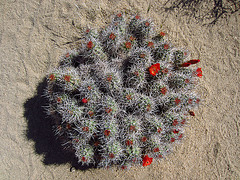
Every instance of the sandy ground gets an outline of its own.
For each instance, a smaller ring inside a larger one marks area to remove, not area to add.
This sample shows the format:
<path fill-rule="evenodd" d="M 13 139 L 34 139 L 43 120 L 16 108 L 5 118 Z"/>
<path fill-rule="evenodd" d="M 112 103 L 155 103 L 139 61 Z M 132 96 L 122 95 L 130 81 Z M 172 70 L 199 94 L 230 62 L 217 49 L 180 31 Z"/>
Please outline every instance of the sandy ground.
<path fill-rule="evenodd" d="M 96 0 L 94 4 L 89 0 L 71 0 L 67 1 L 43 0 L 10 0 L 6 1 L 0 0 L 0 59 L 1 63 L 0 70 L 0 96 L 1 100 L 0 105 L 1 119 L 0 134 L 0 179 L 48 179 L 172 179 L 240 179 L 240 139 L 239 135 L 240 115 L 240 82 L 240 60 L 239 56 L 240 48 L 240 16 L 237 12 L 226 20 L 220 19 L 216 25 L 210 26 L 199 23 L 194 19 L 181 15 L 177 12 L 168 13 L 161 10 L 163 2 L 139 0 L 126 0 L 118 1 Z M 166 32 L 172 43 L 179 47 L 187 47 L 192 53 L 191 57 L 201 59 L 200 65 L 204 76 L 200 79 L 199 92 L 204 100 L 195 117 L 190 120 L 190 126 L 186 128 L 184 141 L 176 147 L 168 157 L 160 162 L 144 168 L 133 168 L 128 171 L 114 169 L 106 170 L 100 169 L 74 170 L 70 171 L 71 166 L 67 155 L 59 150 L 59 145 L 55 143 L 51 133 L 50 123 L 42 111 L 41 105 L 43 100 L 41 93 L 44 86 L 44 77 L 49 68 L 57 64 L 58 58 L 64 51 L 74 46 L 82 31 L 86 27 L 99 28 L 111 21 L 111 15 L 119 11 L 136 12 L 145 17 L 150 17 L 156 25 L 157 30 Z M 148 12 L 149 2 L 150 8 Z"/>

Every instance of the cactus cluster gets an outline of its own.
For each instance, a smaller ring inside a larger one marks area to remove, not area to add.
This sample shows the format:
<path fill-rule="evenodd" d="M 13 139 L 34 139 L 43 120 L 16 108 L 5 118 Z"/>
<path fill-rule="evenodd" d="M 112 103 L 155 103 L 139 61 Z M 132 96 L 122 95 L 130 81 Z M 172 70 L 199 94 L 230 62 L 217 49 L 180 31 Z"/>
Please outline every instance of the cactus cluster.
<path fill-rule="evenodd" d="M 188 116 L 194 116 L 193 109 L 198 106 L 200 99 L 193 91 L 202 73 L 201 69 L 194 66 L 201 60 L 195 59 L 189 60 L 189 52 L 184 49 L 175 48 L 168 40 L 164 32 L 155 34 L 153 22 L 149 19 L 144 19 L 136 14 L 126 21 L 123 13 L 118 13 L 113 19 L 110 25 L 98 31 L 90 29 L 86 30 L 82 46 L 75 50 L 71 50 L 62 56 L 58 67 L 51 70 L 46 77 L 48 83 L 45 94 L 48 100 L 47 112 L 54 120 L 54 130 L 64 146 L 73 151 L 81 164 L 86 165 L 94 164 L 98 167 L 108 167 L 116 165 L 124 169 L 134 165 L 148 166 L 154 160 L 161 159 L 170 151 L 174 144 L 180 141 L 183 137 L 184 128 Z"/>

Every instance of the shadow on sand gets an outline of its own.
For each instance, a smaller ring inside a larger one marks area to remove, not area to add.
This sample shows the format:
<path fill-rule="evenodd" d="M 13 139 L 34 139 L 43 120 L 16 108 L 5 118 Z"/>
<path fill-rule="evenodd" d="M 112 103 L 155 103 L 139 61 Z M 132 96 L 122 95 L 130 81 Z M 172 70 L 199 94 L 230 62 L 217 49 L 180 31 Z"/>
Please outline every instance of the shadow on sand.
<path fill-rule="evenodd" d="M 180 14 L 189 16 L 194 18 L 200 22 L 202 22 L 206 25 L 212 25 L 216 24 L 219 19 L 222 18 L 228 19 L 230 15 L 231 15 L 238 12 L 240 8 L 240 1 L 238 0 L 170 0 L 165 3 L 163 8 L 165 13 L 166 12 L 176 11 Z"/>
<path fill-rule="evenodd" d="M 96 168 L 92 166 L 91 167 L 87 166 L 81 166 L 78 161 L 73 152 L 70 152 L 64 149 L 61 144 L 56 138 L 53 131 L 52 126 L 53 126 L 52 119 L 46 115 L 43 108 L 47 103 L 46 98 L 43 97 L 43 92 L 46 87 L 47 83 L 45 78 L 37 87 L 37 94 L 33 97 L 27 100 L 24 105 L 25 110 L 24 115 L 26 119 L 27 123 L 27 130 L 25 134 L 27 139 L 35 142 L 35 153 L 45 156 L 43 162 L 45 165 L 50 165 L 55 164 L 57 165 L 69 163 L 71 164 L 70 172 L 74 168 L 80 170 L 86 170 L 90 168 Z"/>

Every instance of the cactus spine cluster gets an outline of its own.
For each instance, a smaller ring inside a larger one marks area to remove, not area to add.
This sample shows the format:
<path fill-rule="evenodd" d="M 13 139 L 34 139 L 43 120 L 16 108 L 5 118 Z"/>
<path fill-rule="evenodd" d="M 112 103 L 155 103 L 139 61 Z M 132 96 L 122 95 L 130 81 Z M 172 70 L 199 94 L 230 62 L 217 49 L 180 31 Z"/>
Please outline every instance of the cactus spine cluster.
<path fill-rule="evenodd" d="M 53 118 L 55 123 L 54 130 L 56 134 L 61 140 L 64 146 L 73 150 L 80 163 L 84 165 L 94 164 L 98 167 L 109 167 L 115 165 L 125 168 L 135 165 L 147 166 L 154 160 L 164 157 L 171 149 L 174 143 L 179 142 L 183 137 L 184 127 L 188 116 L 194 116 L 193 109 L 198 106 L 200 100 L 193 90 L 202 74 L 201 68 L 194 67 L 200 60 L 188 60 L 189 54 L 187 50 L 175 48 L 167 39 L 164 32 L 155 34 L 153 23 L 137 15 L 132 17 L 127 23 L 123 14 L 119 13 L 113 19 L 112 23 L 107 27 L 98 31 L 87 29 L 83 44 L 79 49 L 69 51 L 61 58 L 59 66 L 49 72 L 47 76 L 48 85 L 45 92 L 48 102 L 47 111 Z"/>

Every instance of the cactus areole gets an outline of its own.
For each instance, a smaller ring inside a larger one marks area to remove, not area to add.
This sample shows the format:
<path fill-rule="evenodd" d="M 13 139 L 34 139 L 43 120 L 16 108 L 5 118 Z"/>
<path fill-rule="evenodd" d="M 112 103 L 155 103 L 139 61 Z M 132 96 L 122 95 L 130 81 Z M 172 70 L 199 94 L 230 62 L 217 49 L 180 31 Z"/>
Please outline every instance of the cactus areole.
<path fill-rule="evenodd" d="M 122 169 L 126 169 L 134 165 L 145 167 L 167 155 L 175 144 L 180 142 L 184 137 L 184 128 L 189 118 L 195 116 L 194 111 L 200 103 L 200 98 L 194 91 L 196 84 L 202 76 L 202 70 L 198 66 L 200 59 L 190 59 L 189 53 L 186 49 L 174 47 L 168 40 L 165 32 L 154 32 L 153 22 L 149 19 L 145 19 L 138 15 L 126 19 L 124 14 L 118 13 L 113 19 L 111 24 L 98 31 L 87 28 L 82 46 L 77 49 L 66 52 L 61 58 L 59 65 L 48 73 L 47 78 L 48 85 L 44 94 L 48 101 L 47 112 L 52 118 L 55 124 L 53 128 L 56 135 L 64 147 L 74 153 L 81 165 L 94 165 L 107 168 L 113 166 L 118 166 Z"/>

